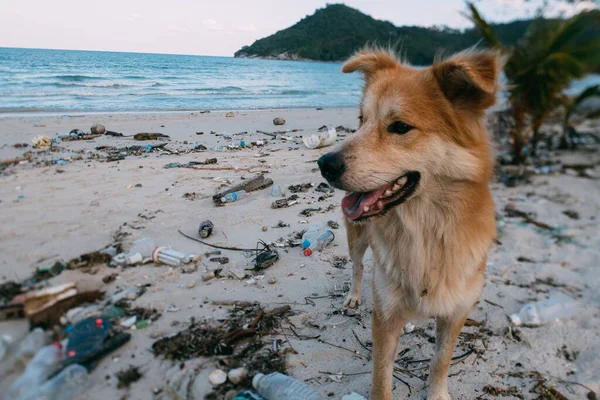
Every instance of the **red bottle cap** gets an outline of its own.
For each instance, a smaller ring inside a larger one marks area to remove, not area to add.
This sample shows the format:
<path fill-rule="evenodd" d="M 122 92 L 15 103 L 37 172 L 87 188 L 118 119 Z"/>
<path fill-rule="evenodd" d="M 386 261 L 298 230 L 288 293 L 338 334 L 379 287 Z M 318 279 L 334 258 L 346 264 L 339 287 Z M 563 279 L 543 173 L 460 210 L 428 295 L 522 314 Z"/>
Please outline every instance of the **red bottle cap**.
<path fill-rule="evenodd" d="M 312 251 L 310 248 L 308 248 L 304 250 L 304 255 L 307 256 L 311 256 L 313 252 Z"/>

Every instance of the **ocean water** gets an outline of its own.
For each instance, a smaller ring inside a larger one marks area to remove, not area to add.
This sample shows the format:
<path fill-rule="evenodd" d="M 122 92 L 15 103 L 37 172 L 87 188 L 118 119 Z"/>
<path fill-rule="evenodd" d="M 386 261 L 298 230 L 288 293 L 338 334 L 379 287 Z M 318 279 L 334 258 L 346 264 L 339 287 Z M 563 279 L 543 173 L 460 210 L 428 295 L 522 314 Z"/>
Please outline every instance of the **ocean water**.
<path fill-rule="evenodd" d="M 216 109 L 251 109 L 288 107 L 355 106 L 359 104 L 362 81 L 358 74 L 342 74 L 339 63 L 307 62 L 178 55 L 59 50 L 0 48 L 0 112 L 29 111 L 142 111 Z M 570 93 L 577 93 L 590 84 L 600 83 L 600 75 L 591 75 L 571 86 Z"/>
<path fill-rule="evenodd" d="M 35 111 L 69 110 L 96 111 L 186 110 L 209 109 L 247 109 L 316 106 L 353 106 L 358 104 L 361 81 L 357 75 L 341 74 L 339 63 L 304 62 L 196 56 L 84 51 L 0 48 L 0 111 L 28 110 Z"/>

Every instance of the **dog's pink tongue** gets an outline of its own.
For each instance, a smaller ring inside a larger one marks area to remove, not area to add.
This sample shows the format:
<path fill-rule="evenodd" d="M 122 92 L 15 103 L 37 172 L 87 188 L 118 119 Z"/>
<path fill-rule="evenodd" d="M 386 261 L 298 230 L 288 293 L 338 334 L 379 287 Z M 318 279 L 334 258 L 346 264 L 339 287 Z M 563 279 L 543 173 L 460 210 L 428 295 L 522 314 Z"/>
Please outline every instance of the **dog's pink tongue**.
<path fill-rule="evenodd" d="M 386 187 L 365 193 L 361 193 L 351 192 L 342 199 L 342 209 L 345 216 L 352 220 L 359 218 L 363 213 L 364 206 L 370 207 L 377 202 L 387 187 Z"/>

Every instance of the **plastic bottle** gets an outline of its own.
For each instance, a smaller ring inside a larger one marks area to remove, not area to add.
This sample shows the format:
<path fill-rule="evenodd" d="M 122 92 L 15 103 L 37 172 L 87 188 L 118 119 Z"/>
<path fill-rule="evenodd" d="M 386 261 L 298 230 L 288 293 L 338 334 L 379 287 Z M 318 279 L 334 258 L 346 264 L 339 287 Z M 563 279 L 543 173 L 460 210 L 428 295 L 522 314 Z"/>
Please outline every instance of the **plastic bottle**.
<path fill-rule="evenodd" d="M 78 364 L 72 364 L 64 369 L 58 374 L 50 380 L 23 399 L 26 400 L 71 400 L 84 393 L 87 388 L 87 384 L 89 380 L 89 375 L 85 367 Z"/>
<path fill-rule="evenodd" d="M 320 251 L 324 249 L 329 243 L 333 242 L 335 236 L 331 230 L 327 230 L 321 234 L 316 238 L 314 243 L 311 243 L 310 247 L 306 248 L 304 251 L 304 256 L 310 256 L 316 251 Z"/>
<path fill-rule="evenodd" d="M 280 185 L 278 184 L 273 184 L 271 192 L 271 195 L 274 197 L 280 197 L 282 194 L 282 190 Z"/>
<path fill-rule="evenodd" d="M 540 326 L 549 322 L 562 318 L 566 318 L 575 314 L 580 310 L 579 303 L 575 300 L 565 294 L 560 294 L 543 301 L 530 303 L 523 306 L 518 314 L 512 314 L 510 318 L 514 325 L 536 326 Z"/>
<path fill-rule="evenodd" d="M 240 200 L 244 198 L 248 195 L 246 191 L 245 190 L 241 190 L 236 192 L 230 193 L 221 198 L 221 202 L 226 203 L 234 202 Z"/>
<path fill-rule="evenodd" d="M 154 242 L 150 237 L 145 237 L 134 242 L 130 250 L 130 254 L 140 253 L 144 259 L 152 257 L 152 253 L 156 247 Z"/>
<path fill-rule="evenodd" d="M 15 380 L 9 389 L 6 399 L 21 399 L 27 396 L 45 382 L 50 375 L 59 369 L 63 357 L 62 350 L 60 343 L 54 343 L 51 345 L 41 348 L 28 365 L 22 375 Z"/>
<path fill-rule="evenodd" d="M 275 372 L 265 376 L 264 374 L 258 373 L 253 379 L 252 384 L 259 394 L 268 400 L 322 400 L 323 396 L 309 386 L 293 378 L 283 374 Z"/>
<path fill-rule="evenodd" d="M 15 355 L 15 365 L 19 368 L 24 368 L 29 362 L 40 350 L 43 347 L 48 343 L 48 337 L 42 328 L 35 328 L 20 342 Z"/>
<path fill-rule="evenodd" d="M 312 242 L 314 242 L 317 237 L 322 233 L 323 228 L 322 224 L 316 223 L 312 225 L 311 225 L 309 229 L 303 234 L 302 239 L 302 245 L 303 249 L 309 248 Z"/>

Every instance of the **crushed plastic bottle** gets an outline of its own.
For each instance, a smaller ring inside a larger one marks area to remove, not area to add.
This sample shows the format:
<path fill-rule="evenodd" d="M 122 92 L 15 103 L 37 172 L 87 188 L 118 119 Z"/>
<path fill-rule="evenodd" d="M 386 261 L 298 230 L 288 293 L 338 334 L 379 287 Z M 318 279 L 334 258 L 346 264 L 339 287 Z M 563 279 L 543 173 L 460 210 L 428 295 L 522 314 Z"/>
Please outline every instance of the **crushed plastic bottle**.
<path fill-rule="evenodd" d="M 24 400 L 71 400 L 82 394 L 86 391 L 89 380 L 89 374 L 84 366 L 77 364 L 72 364 L 64 369 L 54 377 L 45 383 L 35 391 L 30 393 Z"/>
<path fill-rule="evenodd" d="M 253 378 L 252 383 L 257 392 L 267 400 L 323 400 L 324 398 L 321 394 L 309 386 L 293 378 L 283 374 L 275 372 L 268 375 L 259 373 Z"/>
<path fill-rule="evenodd" d="M 564 294 L 560 294 L 543 301 L 530 303 L 523 306 L 519 313 L 510 315 L 511 320 L 516 326 L 521 325 L 534 327 L 543 325 L 561 318 L 567 318 L 578 313 L 581 310 L 580 305 L 577 301 Z"/>
<path fill-rule="evenodd" d="M 135 254 L 139 253 L 144 259 L 152 257 L 152 253 L 156 247 L 154 242 L 150 237 L 145 237 L 134 242 L 130 250 L 130 254 Z"/>
<path fill-rule="evenodd" d="M 304 250 L 304 256 L 310 256 L 316 251 L 322 251 L 329 243 L 333 242 L 335 236 L 331 230 L 327 230 L 319 235 L 315 240 L 309 247 Z"/>
<path fill-rule="evenodd" d="M 225 203 L 229 203 L 237 201 L 246 198 L 248 195 L 246 191 L 245 190 L 241 190 L 236 192 L 230 193 L 221 198 L 221 202 Z"/>
<path fill-rule="evenodd" d="M 314 223 L 316 224 L 311 225 L 309 229 L 303 234 L 302 239 L 302 245 L 303 249 L 309 248 L 312 242 L 314 242 L 317 237 L 322 233 L 323 229 L 323 225 L 319 223 Z"/>
<path fill-rule="evenodd" d="M 282 196 L 282 190 L 280 185 L 278 184 L 273 184 L 271 191 L 271 195 L 274 197 L 278 197 Z"/>
<path fill-rule="evenodd" d="M 41 348 L 39 351 L 27 366 L 22 375 L 17 378 L 9 388 L 6 400 L 13 400 L 22 399 L 29 395 L 48 379 L 47 378 L 60 368 L 63 357 L 62 351 L 62 347 L 60 343 L 52 343 L 54 344 Z"/>

